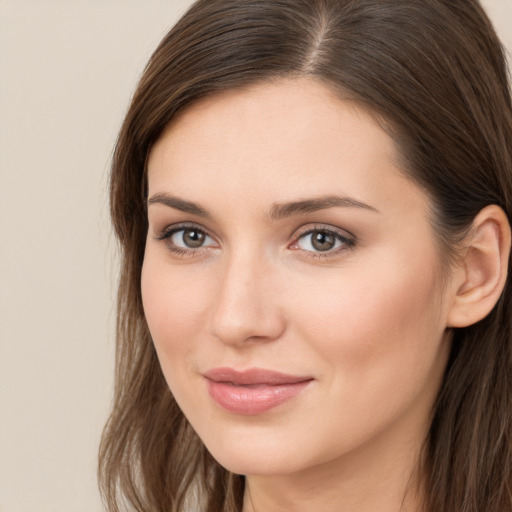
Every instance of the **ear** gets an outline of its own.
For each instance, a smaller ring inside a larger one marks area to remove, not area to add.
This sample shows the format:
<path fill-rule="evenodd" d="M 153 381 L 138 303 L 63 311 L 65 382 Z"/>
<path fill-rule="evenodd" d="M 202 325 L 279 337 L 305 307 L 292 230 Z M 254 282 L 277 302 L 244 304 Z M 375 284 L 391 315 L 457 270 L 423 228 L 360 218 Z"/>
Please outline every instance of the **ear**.
<path fill-rule="evenodd" d="M 448 314 L 447 323 L 448 327 L 466 327 L 475 323 L 487 316 L 496 304 L 502 292 L 506 282 L 511 242 L 511 229 L 506 215 L 502 209 L 495 205 L 490 205 L 481 210 L 474 220 L 466 241 L 464 251 L 454 273 L 454 297 Z"/>

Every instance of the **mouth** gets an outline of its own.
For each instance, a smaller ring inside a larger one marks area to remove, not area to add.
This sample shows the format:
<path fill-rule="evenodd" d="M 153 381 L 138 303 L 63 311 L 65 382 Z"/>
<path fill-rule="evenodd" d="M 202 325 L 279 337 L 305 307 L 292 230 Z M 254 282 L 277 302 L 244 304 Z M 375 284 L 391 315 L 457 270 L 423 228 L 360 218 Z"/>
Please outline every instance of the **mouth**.
<path fill-rule="evenodd" d="M 255 368 L 243 371 L 238 371 L 231 368 L 217 368 L 204 373 L 203 376 L 206 380 L 210 397 L 222 408 L 233 413 L 243 415 L 254 415 L 261 414 L 289 401 L 308 387 L 314 379 L 308 376 L 295 376 L 269 370 Z"/>

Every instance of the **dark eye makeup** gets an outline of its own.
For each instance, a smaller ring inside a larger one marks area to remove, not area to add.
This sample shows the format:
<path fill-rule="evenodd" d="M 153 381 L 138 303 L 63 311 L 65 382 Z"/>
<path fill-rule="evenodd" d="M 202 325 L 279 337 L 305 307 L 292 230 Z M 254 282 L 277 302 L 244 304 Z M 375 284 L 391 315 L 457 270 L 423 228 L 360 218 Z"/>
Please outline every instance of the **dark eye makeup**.
<path fill-rule="evenodd" d="M 294 241 L 288 247 L 293 250 L 301 250 L 310 257 L 318 258 L 334 256 L 342 252 L 353 248 L 356 244 L 356 240 L 354 236 L 344 231 L 322 225 L 316 225 L 312 227 L 308 226 L 294 234 Z"/>
<path fill-rule="evenodd" d="M 352 248 L 356 245 L 356 238 L 344 231 L 321 225 L 310 226 L 305 227 L 294 234 L 292 243 L 288 245 L 289 249 L 304 252 L 308 257 L 323 258 L 337 255 L 342 252 Z M 209 235 L 205 229 L 195 224 L 180 224 L 167 227 L 154 238 L 159 241 L 164 241 L 171 252 L 183 256 L 193 256 L 208 248 L 218 248 L 217 242 Z"/>
<path fill-rule="evenodd" d="M 211 236 L 209 236 L 205 230 L 198 226 L 193 224 L 182 224 L 167 227 L 159 234 L 155 238 L 159 241 L 164 241 L 170 251 L 181 255 L 185 255 L 195 253 L 202 249 L 209 247 L 214 247 L 217 245 Z"/>

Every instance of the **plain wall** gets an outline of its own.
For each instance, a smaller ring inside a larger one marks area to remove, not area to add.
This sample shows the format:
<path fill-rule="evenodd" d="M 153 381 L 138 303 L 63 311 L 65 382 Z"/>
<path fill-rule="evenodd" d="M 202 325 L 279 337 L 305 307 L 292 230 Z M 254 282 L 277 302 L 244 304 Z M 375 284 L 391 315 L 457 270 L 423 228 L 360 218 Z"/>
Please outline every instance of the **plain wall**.
<path fill-rule="evenodd" d="M 139 74 L 158 41 L 191 2 L 187 0 L 0 0 L 0 451 L 0 512 L 99 512 L 101 508 L 95 480 L 97 446 L 110 401 L 113 369 L 113 331 L 115 288 L 115 243 L 111 236 L 107 209 L 107 186 L 109 158 L 120 123 Z M 484 2 L 504 41 L 512 50 L 512 0 L 488 0 Z"/>

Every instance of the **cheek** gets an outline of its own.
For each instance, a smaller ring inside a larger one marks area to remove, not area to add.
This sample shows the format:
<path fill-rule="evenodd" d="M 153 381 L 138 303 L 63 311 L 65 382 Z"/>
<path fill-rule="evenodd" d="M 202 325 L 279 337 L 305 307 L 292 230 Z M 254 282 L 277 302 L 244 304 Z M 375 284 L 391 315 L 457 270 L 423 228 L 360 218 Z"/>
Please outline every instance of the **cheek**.
<path fill-rule="evenodd" d="M 308 283 L 309 294 L 305 295 L 295 294 L 293 298 L 296 324 L 301 331 L 296 337 L 310 341 L 325 360 L 332 361 L 338 371 L 333 378 L 346 378 L 360 388 L 366 381 L 374 383 L 393 379 L 393 374 L 416 371 L 420 366 L 433 359 L 443 331 L 439 290 L 434 277 L 434 264 L 429 259 L 421 264 L 401 266 L 399 258 L 394 265 L 364 265 L 364 272 L 358 273 L 357 268 L 335 276 L 329 281 L 328 291 L 317 283 Z"/>
<path fill-rule="evenodd" d="M 300 354 L 319 370 L 318 377 L 326 394 L 323 402 L 324 410 L 329 411 L 326 422 L 326 438 L 337 439 L 321 456 L 329 457 L 329 449 L 344 452 L 363 442 L 401 418 L 420 429 L 438 390 L 448 355 L 448 344 L 444 344 L 440 296 L 433 274 L 434 266 L 426 264 L 393 271 L 394 267 L 365 266 L 365 276 L 354 271 L 342 278 L 332 280 L 328 286 L 332 293 L 325 294 L 326 287 L 310 284 L 308 296 L 295 297 L 295 326 L 294 339 L 302 340 Z M 331 404 L 340 404 L 338 409 L 333 408 Z M 337 435 L 342 431 L 344 436 Z"/>
<path fill-rule="evenodd" d="M 203 279 L 185 266 L 168 265 L 164 259 L 147 252 L 142 270 L 141 289 L 145 315 L 161 364 L 165 367 L 172 362 L 172 358 L 166 357 L 166 353 L 185 355 L 192 352 L 197 335 L 204 327 L 208 312 L 208 306 L 214 298 L 214 292 L 208 279 Z"/>
<path fill-rule="evenodd" d="M 145 316 L 165 380 L 179 406 L 188 417 L 194 414 L 198 395 L 197 382 L 193 380 L 195 385 L 191 385 L 191 377 L 198 374 L 197 354 L 205 350 L 202 334 L 207 317 L 209 305 L 215 296 L 206 276 L 198 276 L 196 271 L 192 272 L 187 266 L 172 265 L 163 257 L 147 251 L 144 262 L 141 279 L 141 289 Z"/>

